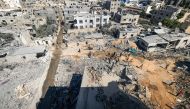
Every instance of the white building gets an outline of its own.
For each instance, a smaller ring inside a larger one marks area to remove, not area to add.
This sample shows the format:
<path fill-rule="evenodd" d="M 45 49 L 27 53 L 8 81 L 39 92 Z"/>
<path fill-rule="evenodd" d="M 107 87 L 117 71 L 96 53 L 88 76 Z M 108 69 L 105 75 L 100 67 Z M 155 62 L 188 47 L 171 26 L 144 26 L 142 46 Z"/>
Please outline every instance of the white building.
<path fill-rule="evenodd" d="M 129 4 L 138 4 L 139 2 L 139 0 L 123 0 L 126 5 Z"/>
<path fill-rule="evenodd" d="M 90 14 L 92 13 L 86 14 L 81 13 L 79 14 L 74 15 L 74 19 L 76 20 L 76 24 L 74 26 L 79 29 L 90 28 L 94 28 L 102 26 L 109 23 L 110 16 L 106 14 Z"/>

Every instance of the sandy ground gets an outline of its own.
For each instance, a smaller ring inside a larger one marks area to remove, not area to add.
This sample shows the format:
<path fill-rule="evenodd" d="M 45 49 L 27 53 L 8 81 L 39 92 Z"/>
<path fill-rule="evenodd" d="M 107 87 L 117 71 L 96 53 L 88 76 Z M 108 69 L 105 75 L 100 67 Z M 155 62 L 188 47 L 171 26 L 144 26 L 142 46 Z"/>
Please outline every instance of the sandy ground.
<path fill-rule="evenodd" d="M 130 57 L 129 60 L 134 67 L 135 65 L 138 75 L 139 73 L 139 81 L 143 86 L 148 87 L 149 90 L 151 95 L 150 100 L 154 104 L 156 105 L 157 109 L 169 109 L 169 107 L 165 105 L 174 106 L 176 101 L 176 97 L 168 93 L 168 89 L 166 87 L 163 83 L 164 80 L 174 80 L 174 76 L 167 72 L 171 72 L 172 68 L 175 67 L 174 63 L 176 62 L 172 59 L 160 60 L 155 60 L 151 61 L 140 58 Z M 165 67 L 167 68 L 162 68 Z"/>
<path fill-rule="evenodd" d="M 62 53 L 62 57 L 67 56 L 82 57 L 87 56 L 89 52 L 93 52 L 97 50 L 97 48 L 100 48 L 105 45 L 106 42 L 105 39 L 97 39 L 99 40 L 93 39 L 89 39 L 87 40 L 82 42 L 70 42 L 68 43 L 68 47 L 63 50 Z M 91 50 L 88 49 L 88 47 L 93 47 L 93 49 Z M 86 43 L 87 41 L 87 45 Z M 76 44 L 78 43 L 78 45 Z M 80 49 L 80 53 L 79 51 Z"/>
<path fill-rule="evenodd" d="M 8 66 L 10 67 L 6 67 L 0 70 L 0 91 L 1 89 L 0 98 L 0 108 L 3 109 L 27 109 L 34 97 L 38 89 L 38 84 L 41 80 L 41 76 L 42 76 L 45 69 L 47 65 L 48 64 L 40 60 L 33 60 L 33 61 L 18 63 L 4 64 L 0 66 Z"/>

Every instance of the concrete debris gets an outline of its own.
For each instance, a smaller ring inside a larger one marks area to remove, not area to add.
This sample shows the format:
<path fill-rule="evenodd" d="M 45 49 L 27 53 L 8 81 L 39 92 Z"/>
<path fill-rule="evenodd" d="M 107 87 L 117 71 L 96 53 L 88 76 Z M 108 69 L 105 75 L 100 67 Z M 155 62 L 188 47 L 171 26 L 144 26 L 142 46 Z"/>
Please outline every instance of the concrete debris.
<path fill-rule="evenodd" d="M 146 99 L 147 97 L 150 101 L 151 96 L 151 92 L 150 92 L 148 87 L 146 87 Z"/>
<path fill-rule="evenodd" d="M 127 90 L 131 92 L 133 91 L 136 92 L 138 87 L 136 84 L 128 84 L 126 85 L 124 90 Z"/>
<path fill-rule="evenodd" d="M 163 27 L 159 23 L 159 27 L 148 26 L 152 28 L 146 31 L 139 21 L 139 15 L 145 7 L 135 3 L 133 7 L 120 7 L 120 0 L 112 0 L 104 2 L 97 2 L 97 0 L 90 0 L 93 2 L 86 2 L 75 0 L 68 0 L 64 1 L 58 0 L 0 0 L 0 36 L 0 109 L 7 109 L 77 109 L 159 109 L 178 108 L 180 107 L 190 109 L 190 60 L 188 60 L 190 55 L 190 49 L 189 45 L 190 41 L 189 35 L 175 31 L 176 35 L 171 31 L 170 33 L 164 32 L 163 36 L 156 30 L 157 36 L 151 29 Z M 144 0 L 142 4 L 148 6 L 147 10 L 155 4 L 160 4 L 159 0 L 149 3 Z M 4 1 L 10 9 L 3 9 Z M 125 27 L 123 32 L 119 30 Z M 132 5 L 125 3 L 121 5 Z M 175 17 L 172 11 L 170 14 Z M 139 31 L 134 32 L 135 28 Z M 159 10 L 160 6 L 156 6 Z M 174 10 L 178 10 L 177 6 Z M 142 17 L 145 20 L 150 20 Z"/>
<path fill-rule="evenodd" d="M 28 97 L 30 96 L 30 92 L 29 94 L 28 89 L 25 84 L 21 84 L 23 85 L 19 85 L 15 90 L 15 91 L 17 98 L 21 99 L 23 98 L 30 99 Z"/>
<path fill-rule="evenodd" d="M 176 108 L 183 107 L 187 108 L 188 109 L 190 107 L 189 103 L 190 101 L 189 97 L 190 99 L 190 89 L 189 91 L 190 87 L 190 75 L 184 71 L 183 72 L 179 72 L 179 75 L 176 80 L 176 85 L 177 89 L 176 87 L 177 90 L 176 95 L 178 99 L 181 99 L 179 100 L 178 101 L 178 102 L 176 106 Z"/>
<path fill-rule="evenodd" d="M 171 85 L 176 82 L 172 80 L 164 80 L 163 83 L 169 85 Z"/>

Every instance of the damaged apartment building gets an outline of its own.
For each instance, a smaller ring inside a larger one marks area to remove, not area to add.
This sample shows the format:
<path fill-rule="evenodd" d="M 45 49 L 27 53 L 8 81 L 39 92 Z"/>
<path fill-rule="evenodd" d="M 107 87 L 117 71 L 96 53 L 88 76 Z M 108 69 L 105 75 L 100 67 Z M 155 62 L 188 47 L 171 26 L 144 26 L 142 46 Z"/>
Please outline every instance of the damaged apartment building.
<path fill-rule="evenodd" d="M 139 16 L 140 17 L 138 13 L 132 10 L 130 10 L 126 8 L 119 8 L 117 12 L 118 13 L 115 13 L 114 17 L 114 21 L 120 24 L 120 25 L 121 26 L 116 28 L 115 37 L 120 38 L 131 38 L 136 36 L 140 34 L 142 28 L 137 25 L 139 20 Z"/>
<path fill-rule="evenodd" d="M 101 7 L 98 6 L 94 7 L 90 7 L 87 5 L 76 5 L 78 4 L 67 7 L 66 8 L 64 13 L 65 25 L 67 33 L 69 33 L 76 32 L 74 33 L 81 32 L 90 32 L 94 31 L 101 26 L 106 25 L 104 24 L 109 24 L 110 20 L 110 16 L 107 12 L 102 10 Z"/>
<path fill-rule="evenodd" d="M 178 7 L 167 5 L 168 6 L 163 6 L 156 9 L 152 9 L 154 10 L 150 11 L 151 15 L 151 20 L 155 22 L 155 21 L 158 22 L 159 22 L 165 19 L 165 18 L 176 19 L 178 18 L 176 16 L 180 13 L 182 9 Z"/>
<path fill-rule="evenodd" d="M 190 44 L 190 35 L 182 33 L 178 33 L 178 34 L 173 33 L 171 34 L 156 35 L 152 35 L 140 38 L 138 41 L 138 44 L 141 49 L 149 52 L 160 51 L 166 51 L 168 49 L 176 49 L 185 48 L 189 46 Z"/>
<path fill-rule="evenodd" d="M 107 0 L 104 4 L 104 8 L 108 10 L 113 13 L 116 13 L 117 12 L 119 7 L 120 7 L 120 1 L 118 0 Z"/>
<path fill-rule="evenodd" d="M 130 11 L 125 8 L 119 8 L 117 13 L 115 14 L 114 19 L 116 22 L 121 24 L 122 25 L 130 24 L 135 25 L 137 24 L 139 19 L 140 15 L 134 12 Z"/>
<path fill-rule="evenodd" d="M 42 37 L 44 38 L 38 38 L 37 35 L 36 31 L 40 29 L 40 27 L 44 25 L 48 25 L 47 22 L 55 23 L 56 18 L 53 9 L 48 8 L 43 10 L 36 9 L 32 9 L 31 11 L 32 13 L 23 12 L 23 10 L 13 9 L 15 10 L 8 10 L 0 11 L 0 26 L 2 27 L 1 30 L 5 29 L 7 30 L 2 32 L 4 33 L 8 31 L 16 33 L 19 37 L 23 44 L 27 46 L 36 45 L 47 45 L 47 46 L 52 44 L 52 37 L 47 36 L 49 35 Z M 51 28 L 55 27 L 54 25 L 50 25 Z"/>

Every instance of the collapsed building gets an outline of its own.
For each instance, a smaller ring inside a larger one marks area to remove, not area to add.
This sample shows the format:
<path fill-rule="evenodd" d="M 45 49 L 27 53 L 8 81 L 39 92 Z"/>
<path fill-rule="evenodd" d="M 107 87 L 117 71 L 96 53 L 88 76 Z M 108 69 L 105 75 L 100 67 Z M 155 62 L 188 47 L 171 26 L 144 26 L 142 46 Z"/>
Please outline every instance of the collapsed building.
<path fill-rule="evenodd" d="M 188 46 L 189 46 L 190 42 L 190 35 L 185 34 L 181 33 L 177 33 L 179 34 L 168 34 L 161 36 L 162 38 L 169 42 L 168 46 L 166 47 L 169 49 L 173 48 L 174 49 L 184 48 Z"/>
<path fill-rule="evenodd" d="M 147 36 L 139 39 L 138 44 L 139 45 L 141 49 L 149 52 L 157 51 L 161 51 L 165 50 L 166 46 L 167 48 L 168 42 L 167 41 L 157 35 L 150 35 L 152 36 Z"/>
<path fill-rule="evenodd" d="M 107 68 L 102 66 L 96 67 L 85 67 L 85 68 L 80 89 L 76 106 L 76 109 L 102 109 L 106 108 L 110 109 L 113 108 L 120 109 L 124 109 L 127 107 L 132 109 L 136 108 L 141 109 L 147 109 L 149 108 L 136 97 L 131 94 L 129 94 L 131 89 L 134 91 L 135 90 L 139 90 L 135 88 L 135 72 L 132 73 L 132 76 L 131 74 L 131 70 L 129 70 L 129 66 L 125 66 L 121 65 L 117 64 L 119 65 L 112 65 L 113 68 Z M 122 87 L 126 87 L 127 88 L 122 88 Z M 103 67 L 102 68 L 102 69 L 99 68 Z"/>
<path fill-rule="evenodd" d="M 23 60 L 30 60 L 35 59 L 40 57 L 45 56 L 45 55 L 47 51 L 45 47 L 46 46 L 42 46 L 26 47 L 23 46 L 21 47 L 12 48 L 8 50 L 2 50 L 0 51 L 2 55 L 3 54 L 7 54 L 1 57 L 2 62 L 6 60 L 7 61 L 12 62 L 16 61 L 17 62 Z"/>
<path fill-rule="evenodd" d="M 168 49 L 174 49 L 187 48 L 185 47 L 189 46 L 190 42 L 190 36 L 186 34 L 180 33 L 176 34 L 169 34 L 159 35 L 161 36 L 157 35 L 152 35 L 140 38 L 138 41 L 138 43 L 139 47 L 146 51 L 150 52 L 157 51 L 162 51 Z"/>

